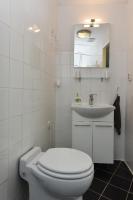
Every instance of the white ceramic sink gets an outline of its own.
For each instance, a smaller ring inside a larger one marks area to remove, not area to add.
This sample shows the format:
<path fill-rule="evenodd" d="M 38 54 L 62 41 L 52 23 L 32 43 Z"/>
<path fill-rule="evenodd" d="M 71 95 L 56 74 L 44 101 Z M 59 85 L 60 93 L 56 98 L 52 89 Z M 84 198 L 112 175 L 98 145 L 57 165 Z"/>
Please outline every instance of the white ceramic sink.
<path fill-rule="evenodd" d="M 107 104 L 101 104 L 89 105 L 86 103 L 77 104 L 79 103 L 73 103 L 72 106 L 72 110 L 73 110 L 82 116 L 87 117 L 94 118 L 103 117 L 107 115 L 113 111 L 114 111 L 115 107 L 111 105 Z"/>

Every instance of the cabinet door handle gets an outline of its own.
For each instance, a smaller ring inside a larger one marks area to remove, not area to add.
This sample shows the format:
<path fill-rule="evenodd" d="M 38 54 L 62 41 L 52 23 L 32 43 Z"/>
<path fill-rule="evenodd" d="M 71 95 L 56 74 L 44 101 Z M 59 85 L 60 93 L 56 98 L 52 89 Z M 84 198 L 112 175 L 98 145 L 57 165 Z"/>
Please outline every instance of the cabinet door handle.
<path fill-rule="evenodd" d="M 92 126 L 89 124 L 82 124 L 78 123 L 80 124 L 74 124 L 74 126 Z"/>
<path fill-rule="evenodd" d="M 108 125 L 110 124 L 106 125 L 98 124 L 94 126 L 99 127 L 113 127 L 113 125 Z"/>

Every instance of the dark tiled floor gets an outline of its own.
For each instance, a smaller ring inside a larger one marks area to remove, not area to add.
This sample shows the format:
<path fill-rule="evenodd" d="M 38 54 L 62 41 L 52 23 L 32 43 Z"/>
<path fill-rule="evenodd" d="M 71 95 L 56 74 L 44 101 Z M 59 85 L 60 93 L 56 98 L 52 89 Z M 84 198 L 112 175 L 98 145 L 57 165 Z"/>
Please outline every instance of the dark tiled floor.
<path fill-rule="evenodd" d="M 84 200 L 133 200 L 133 177 L 131 173 L 124 162 L 118 161 L 114 161 L 116 162 L 112 165 L 100 164 L 95 164 L 95 172 L 94 179 L 91 186 L 84 196 Z"/>

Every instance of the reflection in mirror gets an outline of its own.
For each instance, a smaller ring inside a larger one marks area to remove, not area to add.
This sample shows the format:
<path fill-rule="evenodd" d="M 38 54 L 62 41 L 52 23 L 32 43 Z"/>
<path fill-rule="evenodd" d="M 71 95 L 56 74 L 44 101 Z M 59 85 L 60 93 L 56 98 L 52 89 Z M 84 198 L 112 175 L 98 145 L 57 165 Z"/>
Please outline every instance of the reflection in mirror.
<path fill-rule="evenodd" d="M 110 33 L 109 24 L 102 24 L 98 27 L 94 27 L 84 28 L 86 27 L 82 24 L 80 24 L 75 26 L 74 45 L 74 67 L 92 67 L 109 68 L 109 64 L 110 44 Z"/>

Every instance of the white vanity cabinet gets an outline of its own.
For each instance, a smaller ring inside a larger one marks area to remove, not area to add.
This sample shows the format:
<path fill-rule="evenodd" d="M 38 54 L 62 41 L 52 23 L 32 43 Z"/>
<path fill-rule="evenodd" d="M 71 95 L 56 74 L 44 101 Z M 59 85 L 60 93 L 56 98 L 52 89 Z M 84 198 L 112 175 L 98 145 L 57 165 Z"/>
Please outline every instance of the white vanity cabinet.
<path fill-rule="evenodd" d="M 86 118 L 82 116 L 81 116 L 74 111 L 73 110 L 72 117 L 72 147 L 79 150 L 83 151 L 92 157 L 94 163 L 113 163 L 114 159 L 114 125 L 113 118 L 114 112 L 113 112 L 106 116 L 101 118 L 96 118 L 90 119 L 92 118 Z"/>
<path fill-rule="evenodd" d="M 108 122 L 93 122 L 93 130 L 92 128 L 93 134 L 93 159 L 94 163 L 112 163 L 114 159 L 114 128 L 112 123 Z"/>
<path fill-rule="evenodd" d="M 91 156 L 92 156 L 92 126 L 93 126 L 91 122 L 87 121 L 89 122 L 80 122 L 76 121 L 78 122 L 73 122 L 72 135 L 72 146 L 76 149 L 82 150 L 83 151 Z"/>

